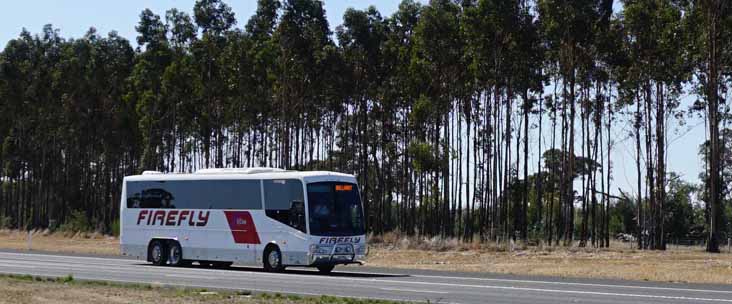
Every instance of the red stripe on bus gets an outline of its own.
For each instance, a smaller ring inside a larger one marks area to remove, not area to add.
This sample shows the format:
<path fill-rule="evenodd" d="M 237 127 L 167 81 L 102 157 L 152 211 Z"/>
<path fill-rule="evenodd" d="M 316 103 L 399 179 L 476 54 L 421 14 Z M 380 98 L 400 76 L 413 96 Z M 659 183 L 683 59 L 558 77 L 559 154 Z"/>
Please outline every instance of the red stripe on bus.
<path fill-rule="evenodd" d="M 250 213 L 246 211 L 224 211 L 235 242 L 238 244 L 261 244 L 260 239 Z"/>

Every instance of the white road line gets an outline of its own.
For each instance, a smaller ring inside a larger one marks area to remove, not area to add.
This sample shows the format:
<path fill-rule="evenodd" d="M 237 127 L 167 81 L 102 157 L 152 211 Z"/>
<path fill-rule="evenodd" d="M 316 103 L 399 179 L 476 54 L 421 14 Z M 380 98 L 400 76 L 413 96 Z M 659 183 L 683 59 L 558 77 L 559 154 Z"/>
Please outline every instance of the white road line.
<path fill-rule="evenodd" d="M 676 291 L 685 291 L 694 292 L 713 293 L 732 294 L 732 290 L 697 289 L 691 288 L 656 287 L 652 286 L 619 285 L 613 284 L 586 283 L 572 282 L 562 282 L 550 281 L 532 280 L 504 279 L 471 277 L 449 276 L 427 275 L 421 275 L 415 274 L 408 276 L 414 278 L 429 278 L 455 280 L 466 280 L 483 281 L 496 282 L 519 283 L 544 284 L 553 285 L 579 286 L 596 287 L 621 288 L 636 289 L 661 290 Z M 351 273 L 377 275 L 390 276 L 399 275 L 394 273 L 385 273 L 356 271 L 345 271 L 345 270 L 340 273 Z"/>
<path fill-rule="evenodd" d="M 564 290 L 522 287 L 502 286 L 480 285 L 454 284 L 450 283 L 414 282 L 384 280 L 379 282 L 404 283 L 418 285 L 437 285 L 455 287 L 474 288 L 497 289 L 512 290 L 529 291 L 551 293 L 579 294 L 590 295 L 613 296 L 622 297 L 647 298 L 676 300 L 693 301 L 725 302 L 732 303 L 732 299 L 701 298 L 697 297 L 671 296 L 652 295 L 638 294 L 632 294 L 588 291 Z"/>
<path fill-rule="evenodd" d="M 212 280 L 214 278 L 206 277 L 191 275 L 172 274 L 171 274 L 165 274 L 165 277 L 185 278 L 195 279 Z"/>
<path fill-rule="evenodd" d="M 483 285 L 457 284 L 451 283 L 429 282 L 421 282 L 397 280 L 373 279 L 348 278 L 349 281 L 374 282 L 402 284 L 425 285 L 455 287 L 472 288 L 499 289 L 528 291 L 554 293 L 577 294 L 627 297 L 663 299 L 675 300 L 696 301 L 725 302 L 732 303 L 732 299 L 720 299 L 695 297 L 673 296 L 650 295 L 642 294 L 618 293 L 569 290 L 565 290 L 537 288 L 505 286 Z M 261 273 L 261 275 L 270 276 L 304 276 L 302 275 L 297 275 L 270 273 Z M 322 277 L 322 279 L 330 279 L 343 281 L 344 277 Z M 669 290 L 676 290 L 672 288 L 666 288 Z M 695 289 L 692 291 L 701 291 Z"/>
<path fill-rule="evenodd" d="M 66 258 L 83 259 L 87 260 L 118 261 L 122 262 L 123 261 L 129 262 L 132 261 L 137 261 L 133 259 L 127 259 L 108 257 L 91 257 L 83 256 L 61 255 L 46 254 L 30 253 L 26 253 L 4 252 L 0 252 L 0 256 L 5 255 L 28 256 L 35 256 L 41 258 L 46 258 L 50 257 L 59 258 Z"/>
<path fill-rule="evenodd" d="M 713 293 L 732 294 L 732 291 L 720 290 L 697 289 L 685 288 L 658 287 L 648 286 L 620 285 L 609 284 L 587 283 L 563 282 L 548 281 L 528 280 L 506 279 L 479 278 L 471 277 L 436 276 L 432 275 L 413 275 L 411 277 L 439 278 L 444 279 L 461 279 L 483 281 L 503 282 L 514 283 L 525 283 L 546 284 L 557 285 L 576 286 L 599 287 L 616 288 L 639 289 L 657 290 L 678 291 Z"/>
<path fill-rule="evenodd" d="M 442 294 L 446 294 L 449 292 L 439 291 L 419 290 L 413 289 L 409 289 L 389 288 L 379 288 L 380 290 L 391 291 L 409 292 L 420 293 L 429 293 Z"/>
<path fill-rule="evenodd" d="M 0 266 L 3 267 L 7 267 L 28 268 L 35 269 L 40 267 L 36 265 L 21 265 L 13 263 L 13 264 L 4 263 L 0 262 Z"/>

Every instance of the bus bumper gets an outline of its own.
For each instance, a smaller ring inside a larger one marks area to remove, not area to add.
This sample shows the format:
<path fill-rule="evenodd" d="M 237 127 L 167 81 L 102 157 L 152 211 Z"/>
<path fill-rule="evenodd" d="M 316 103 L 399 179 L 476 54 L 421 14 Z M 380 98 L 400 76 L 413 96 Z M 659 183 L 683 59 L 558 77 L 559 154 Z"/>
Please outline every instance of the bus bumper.
<path fill-rule="evenodd" d="M 365 255 L 340 255 L 314 254 L 309 257 L 310 266 L 329 265 L 334 265 L 343 264 L 341 265 L 350 264 L 363 264 L 365 259 Z"/>

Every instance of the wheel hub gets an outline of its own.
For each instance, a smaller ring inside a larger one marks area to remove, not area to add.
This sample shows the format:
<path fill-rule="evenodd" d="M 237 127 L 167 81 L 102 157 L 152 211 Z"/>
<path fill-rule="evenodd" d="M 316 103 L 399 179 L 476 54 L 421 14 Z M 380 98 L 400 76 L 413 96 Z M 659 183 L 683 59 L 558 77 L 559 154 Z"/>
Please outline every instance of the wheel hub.
<path fill-rule="evenodd" d="M 153 247 L 152 253 L 152 257 L 154 262 L 158 262 L 161 260 L 162 254 L 161 249 L 159 245 L 157 245 Z"/>
<path fill-rule="evenodd" d="M 171 264 L 175 265 L 178 264 L 178 263 L 180 259 L 180 251 L 177 246 L 173 246 L 171 249 L 170 256 L 170 260 Z"/>
<path fill-rule="evenodd" d="M 270 266 L 276 268 L 280 266 L 280 256 L 278 252 L 277 251 L 273 251 L 271 252 L 270 253 L 268 259 Z"/>

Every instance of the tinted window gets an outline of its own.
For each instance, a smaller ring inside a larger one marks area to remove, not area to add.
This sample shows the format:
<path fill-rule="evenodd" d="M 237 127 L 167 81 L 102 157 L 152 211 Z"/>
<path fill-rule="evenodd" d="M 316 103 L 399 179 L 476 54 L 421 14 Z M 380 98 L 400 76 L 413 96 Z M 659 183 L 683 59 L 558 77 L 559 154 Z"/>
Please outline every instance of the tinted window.
<path fill-rule="evenodd" d="M 196 181 L 133 181 L 127 182 L 127 208 L 159 208 L 182 209 L 261 209 L 261 188 L 259 180 L 200 180 Z"/>
<path fill-rule="evenodd" d="M 355 184 L 336 182 L 319 182 L 307 184 L 310 233 L 317 236 L 348 236 L 361 235 L 365 233 L 364 227 L 363 214 L 358 190 Z"/>
<path fill-rule="evenodd" d="M 297 223 L 296 219 L 291 218 L 291 209 L 293 201 L 304 202 L 303 188 L 302 184 L 299 180 L 291 179 L 281 179 L 279 180 L 264 180 L 265 204 L 266 215 L 271 218 L 304 232 L 304 227 L 299 227 L 293 223 Z"/>

